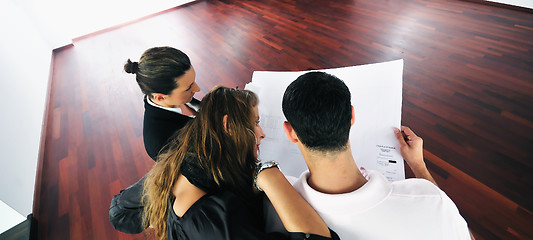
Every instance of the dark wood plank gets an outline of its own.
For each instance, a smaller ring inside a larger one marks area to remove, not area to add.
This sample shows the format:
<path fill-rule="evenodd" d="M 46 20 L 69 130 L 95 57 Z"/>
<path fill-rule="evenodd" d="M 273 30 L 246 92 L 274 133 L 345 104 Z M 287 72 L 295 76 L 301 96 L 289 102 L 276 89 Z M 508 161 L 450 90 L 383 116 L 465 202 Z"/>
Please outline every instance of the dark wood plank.
<path fill-rule="evenodd" d="M 456 203 L 478 239 L 532 239 L 533 209 L 533 61 L 533 14 L 465 1 L 423 0 L 299 1 L 289 0 L 200 1 L 147 17 L 135 22 L 74 40 L 74 45 L 54 52 L 54 62 L 43 152 L 35 213 L 38 220 L 41 239 L 134 239 L 151 238 L 151 232 L 134 236 L 118 233 L 107 221 L 107 208 L 113 194 L 133 183 L 148 171 L 153 163 L 145 153 L 142 138 L 142 95 L 132 76 L 122 72 L 122 65 L 127 58 L 137 59 L 145 49 L 155 46 L 169 45 L 185 51 L 192 58 L 202 96 L 217 84 L 244 87 L 255 70 L 297 70 L 329 68 L 404 59 L 403 124 L 410 126 L 424 138 L 428 165 L 440 185 Z"/>

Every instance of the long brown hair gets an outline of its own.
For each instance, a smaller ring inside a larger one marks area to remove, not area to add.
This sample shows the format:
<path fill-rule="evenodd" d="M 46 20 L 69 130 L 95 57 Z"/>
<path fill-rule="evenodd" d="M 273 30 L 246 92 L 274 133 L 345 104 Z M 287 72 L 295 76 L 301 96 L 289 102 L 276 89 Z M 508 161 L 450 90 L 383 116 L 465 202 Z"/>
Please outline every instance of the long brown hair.
<path fill-rule="evenodd" d="M 258 102 L 257 97 L 252 91 L 240 90 L 217 86 L 202 99 L 199 112 L 195 119 L 191 121 L 179 132 L 178 137 L 171 141 L 168 146 L 168 150 L 160 154 L 157 162 L 146 177 L 144 188 L 144 208 L 143 221 L 154 228 L 157 238 L 163 240 L 167 240 L 167 219 L 169 208 L 168 201 L 172 194 L 173 186 L 179 175 L 181 165 L 185 158 L 194 157 L 196 164 L 206 171 L 206 175 L 210 176 L 222 190 L 227 190 L 244 197 L 252 194 L 252 179 L 257 160 L 254 153 L 256 141 L 253 132 L 255 122 L 252 118 L 253 108 Z M 224 115 L 228 115 L 226 125 L 223 125 Z"/>

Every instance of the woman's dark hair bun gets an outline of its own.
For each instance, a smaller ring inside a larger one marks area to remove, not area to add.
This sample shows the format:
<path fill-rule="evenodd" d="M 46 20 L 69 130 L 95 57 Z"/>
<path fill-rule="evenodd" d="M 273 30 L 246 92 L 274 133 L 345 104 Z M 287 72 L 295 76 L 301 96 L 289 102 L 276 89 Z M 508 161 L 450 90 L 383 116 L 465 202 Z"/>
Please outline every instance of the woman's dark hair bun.
<path fill-rule="evenodd" d="M 136 74 L 138 69 L 138 62 L 131 62 L 131 61 L 129 58 L 124 66 L 125 73 L 126 72 L 132 74 Z"/>

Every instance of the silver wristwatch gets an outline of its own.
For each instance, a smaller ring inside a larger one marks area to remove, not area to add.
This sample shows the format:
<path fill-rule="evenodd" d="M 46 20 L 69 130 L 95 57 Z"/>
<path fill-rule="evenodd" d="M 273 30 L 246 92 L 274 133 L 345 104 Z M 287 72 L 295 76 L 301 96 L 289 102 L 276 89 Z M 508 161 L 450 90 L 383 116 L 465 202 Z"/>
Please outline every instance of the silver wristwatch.
<path fill-rule="evenodd" d="M 262 162 L 258 163 L 256 173 L 254 177 L 254 186 L 257 190 L 262 192 L 263 191 L 257 184 L 257 178 L 260 172 L 264 170 L 269 168 L 276 167 L 279 169 L 279 163 L 275 161 L 270 161 L 266 162 Z"/>

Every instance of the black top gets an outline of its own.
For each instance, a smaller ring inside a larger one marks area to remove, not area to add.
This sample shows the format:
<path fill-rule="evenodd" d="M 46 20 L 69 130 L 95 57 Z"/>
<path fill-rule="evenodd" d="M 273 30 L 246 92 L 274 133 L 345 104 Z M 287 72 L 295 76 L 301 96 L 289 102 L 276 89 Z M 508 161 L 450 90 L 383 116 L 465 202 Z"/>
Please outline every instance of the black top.
<path fill-rule="evenodd" d="M 192 119 L 192 118 L 181 114 L 163 109 L 153 106 L 147 102 L 148 100 L 146 96 L 144 100 L 145 104 L 145 109 L 143 125 L 143 135 L 145 148 L 149 156 L 154 160 L 156 160 L 158 154 L 163 147 L 169 142 L 176 131 L 184 127 L 188 121 Z"/>
<path fill-rule="evenodd" d="M 190 207 L 182 218 L 178 218 L 172 210 L 173 201 L 169 201 L 169 214 L 167 222 L 168 240 L 181 239 L 271 239 L 313 239 L 320 240 L 328 238 L 300 233 L 289 233 L 289 237 L 275 233 L 265 233 L 263 226 L 262 208 L 259 204 L 263 196 L 244 200 L 229 191 L 221 191 L 214 181 L 205 174 L 205 170 L 198 166 L 192 158 L 187 158 L 183 161 L 180 171 L 194 185 L 207 193 Z M 155 160 L 159 152 L 171 139 L 175 132 L 184 127 L 193 118 L 180 114 L 152 106 L 145 97 L 145 109 L 143 133 L 145 148 L 150 157 Z M 126 233 L 133 234 L 142 232 L 145 228 L 142 223 L 142 216 L 143 206 L 141 202 L 144 177 L 136 183 L 113 197 L 109 213 L 110 222 L 118 230 Z M 339 239 L 335 232 L 331 231 L 333 239 Z"/>
<path fill-rule="evenodd" d="M 307 239 L 312 239 L 321 240 L 330 239 L 318 235 L 299 233 L 291 233 L 287 236 L 279 233 L 265 233 L 259 222 L 250 214 L 241 198 L 229 192 L 225 191 L 212 194 L 206 194 L 194 203 L 181 218 L 177 216 L 173 210 L 173 200 L 169 198 L 169 213 L 167 221 L 167 232 L 168 240 L 187 240 L 192 239 L 227 240 L 264 240 Z M 333 239 L 339 239 L 338 235 L 330 230 Z"/>
<path fill-rule="evenodd" d="M 145 110 L 143 126 L 143 134 L 145 147 L 148 154 L 155 161 L 160 151 L 171 139 L 175 132 L 184 127 L 192 118 L 178 113 L 166 110 L 153 106 L 147 102 L 147 97 L 144 98 Z M 147 176 L 143 176 L 139 181 L 127 188 L 122 190 L 112 198 L 109 211 L 109 220 L 113 227 L 118 230 L 125 233 L 134 234 L 142 232 L 147 227 L 142 224 L 142 216 L 143 208 L 142 201 L 144 180 Z M 197 169 L 193 164 L 186 163 L 182 167 L 184 175 L 199 176 L 203 176 L 200 173 L 201 169 Z M 204 178 L 196 177 L 191 177 L 198 186 L 211 186 L 210 182 Z M 193 102 L 198 105 L 199 101 L 193 98 Z"/>

